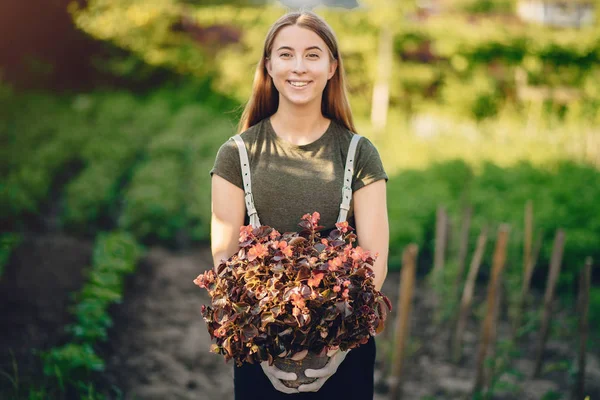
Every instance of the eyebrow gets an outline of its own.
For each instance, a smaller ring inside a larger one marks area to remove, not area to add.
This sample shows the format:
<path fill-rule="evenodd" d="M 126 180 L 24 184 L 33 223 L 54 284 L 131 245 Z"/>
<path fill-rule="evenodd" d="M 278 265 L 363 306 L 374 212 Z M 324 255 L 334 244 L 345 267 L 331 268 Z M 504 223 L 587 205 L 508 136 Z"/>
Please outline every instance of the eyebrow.
<path fill-rule="evenodd" d="M 308 47 L 304 50 L 306 51 L 314 49 L 321 51 L 323 51 L 320 47 L 316 46 L 311 46 L 309 47 Z M 288 46 L 283 46 L 279 48 L 278 47 L 277 51 L 284 49 L 293 50 L 295 50 L 294 49 Z"/>

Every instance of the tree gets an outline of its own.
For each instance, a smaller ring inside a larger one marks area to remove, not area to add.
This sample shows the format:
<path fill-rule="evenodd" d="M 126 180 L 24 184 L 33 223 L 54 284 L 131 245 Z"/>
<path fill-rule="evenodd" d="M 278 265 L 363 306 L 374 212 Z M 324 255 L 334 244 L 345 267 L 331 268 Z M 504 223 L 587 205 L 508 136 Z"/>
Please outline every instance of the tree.
<path fill-rule="evenodd" d="M 384 129 L 386 125 L 389 106 L 390 90 L 390 84 L 394 60 L 393 54 L 394 50 L 393 45 L 395 36 L 401 27 L 404 20 L 409 12 L 415 9 L 414 1 L 374 0 L 364 0 L 370 9 L 371 17 L 378 28 L 379 36 L 378 43 L 377 74 L 374 85 L 372 94 L 371 113 L 371 122 L 375 132 L 378 132 Z"/>
<path fill-rule="evenodd" d="M 151 65 L 170 68 L 180 73 L 203 76 L 215 72 L 214 57 L 217 51 L 225 45 L 239 41 L 241 34 L 240 29 L 231 23 L 225 21 L 221 24 L 209 26 L 200 26 L 195 22 L 194 13 L 203 7 L 213 7 L 217 4 L 221 6 L 250 7 L 264 6 L 269 0 L 163 0 L 150 2 L 143 0 L 89 0 L 83 7 L 76 2 L 71 3 L 69 10 L 77 27 L 97 39 L 110 42 L 121 48 L 131 52 L 135 57 L 107 61 L 112 72 L 124 76 L 136 74 L 139 66 L 134 60 L 138 58 Z"/>

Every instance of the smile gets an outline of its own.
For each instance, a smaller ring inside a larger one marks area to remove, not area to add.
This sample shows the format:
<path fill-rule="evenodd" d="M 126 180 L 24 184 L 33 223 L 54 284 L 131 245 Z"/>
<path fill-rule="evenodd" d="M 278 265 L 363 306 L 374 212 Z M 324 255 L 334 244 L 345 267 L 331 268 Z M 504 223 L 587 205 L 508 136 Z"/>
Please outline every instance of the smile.
<path fill-rule="evenodd" d="M 288 79 L 287 83 L 289 83 L 292 87 L 297 88 L 303 88 L 309 85 L 312 81 L 289 81 Z"/>

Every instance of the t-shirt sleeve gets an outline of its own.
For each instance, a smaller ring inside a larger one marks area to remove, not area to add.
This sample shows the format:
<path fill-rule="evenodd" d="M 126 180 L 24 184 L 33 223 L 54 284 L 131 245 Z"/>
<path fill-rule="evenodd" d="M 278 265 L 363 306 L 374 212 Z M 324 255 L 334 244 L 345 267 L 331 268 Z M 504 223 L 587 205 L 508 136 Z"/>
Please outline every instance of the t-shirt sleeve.
<path fill-rule="evenodd" d="M 361 188 L 379 180 L 384 179 L 388 182 L 388 177 L 385 171 L 378 151 L 371 141 L 364 136 L 359 142 L 357 150 L 357 154 L 352 189 L 356 191 Z"/>
<path fill-rule="evenodd" d="M 235 142 L 233 139 L 230 139 L 222 145 L 218 150 L 213 168 L 210 171 L 210 177 L 215 174 L 223 178 L 233 184 L 243 189 L 243 183 L 240 166 L 239 151 Z"/>

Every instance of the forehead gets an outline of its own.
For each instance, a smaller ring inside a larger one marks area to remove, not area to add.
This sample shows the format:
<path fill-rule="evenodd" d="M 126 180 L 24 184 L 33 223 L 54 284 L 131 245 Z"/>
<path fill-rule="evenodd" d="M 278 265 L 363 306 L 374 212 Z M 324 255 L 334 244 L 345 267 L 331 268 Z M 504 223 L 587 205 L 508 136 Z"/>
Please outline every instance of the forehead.
<path fill-rule="evenodd" d="M 277 34 L 273 43 L 273 49 L 274 51 L 283 46 L 287 46 L 293 48 L 294 50 L 301 51 L 312 46 L 319 46 L 324 51 L 328 50 L 327 46 L 320 36 L 308 29 L 295 25 L 287 26 L 281 29 Z"/>

